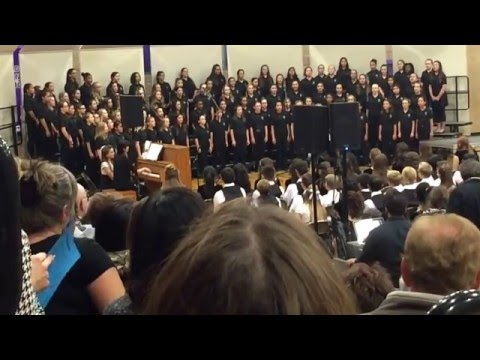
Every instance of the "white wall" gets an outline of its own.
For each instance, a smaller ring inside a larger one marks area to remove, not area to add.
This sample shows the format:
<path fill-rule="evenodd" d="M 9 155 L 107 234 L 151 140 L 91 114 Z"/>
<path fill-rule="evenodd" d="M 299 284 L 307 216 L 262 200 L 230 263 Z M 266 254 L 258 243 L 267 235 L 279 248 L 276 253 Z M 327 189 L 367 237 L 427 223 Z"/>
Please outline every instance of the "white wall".
<path fill-rule="evenodd" d="M 13 54 L 0 54 L 0 84 L 3 84 L 0 87 L 0 107 L 4 107 L 8 106 L 15 105 L 15 92 L 13 74 Z"/>
<path fill-rule="evenodd" d="M 58 52 L 23 53 L 20 53 L 20 61 L 22 85 L 29 82 L 35 85 L 39 85 L 42 89 L 46 82 L 50 81 L 54 83 L 56 95 L 64 91 L 67 70 L 72 67 L 72 51 L 60 51 Z"/>
<path fill-rule="evenodd" d="M 396 61 L 399 59 L 403 59 L 404 61 L 413 63 L 415 67 L 415 71 L 420 74 L 424 69 L 424 63 L 425 59 L 430 58 L 441 61 L 444 71 L 447 76 L 456 76 L 467 75 L 467 56 L 466 45 L 393 45 L 394 68 L 396 69 Z"/>
<path fill-rule="evenodd" d="M 186 67 L 189 69 L 189 75 L 194 81 L 197 87 L 206 79 L 211 72 L 212 66 L 216 64 L 222 65 L 222 45 L 152 45 L 151 50 L 152 74 L 154 84 L 157 71 L 164 71 L 166 80 L 173 88 L 175 79 L 178 78 L 181 68 Z"/>
<path fill-rule="evenodd" d="M 317 73 L 316 68 L 321 64 L 325 65 L 325 71 L 327 72 L 329 65 L 334 65 L 337 70 L 338 68 L 339 61 L 341 57 L 346 57 L 349 63 L 350 69 L 356 69 L 359 74 L 368 72 L 370 60 L 374 58 L 378 60 L 378 69 L 386 60 L 385 45 L 310 45 L 310 64 L 313 69 L 315 74 Z"/>
<path fill-rule="evenodd" d="M 280 73 L 286 75 L 289 67 L 295 67 L 298 74 L 303 74 L 303 58 L 301 45 L 228 45 L 227 49 L 229 76 L 236 76 L 237 70 L 241 68 L 245 70 L 245 78 L 248 82 L 253 77 L 258 77 L 260 73 L 260 69 L 263 64 L 268 64 L 271 74 L 275 81 L 276 75 Z"/>
<path fill-rule="evenodd" d="M 135 46 L 137 47 L 125 48 L 93 49 L 80 50 L 80 56 L 81 68 L 82 72 L 88 72 L 92 74 L 94 81 L 99 82 L 102 86 L 102 94 L 104 94 L 107 86 L 110 82 L 110 74 L 115 71 L 120 72 L 120 82 L 123 86 L 126 93 L 128 93 L 128 89 L 130 85 L 130 77 L 133 72 L 139 72 L 142 78 L 142 83 L 144 83 L 143 46 Z"/>

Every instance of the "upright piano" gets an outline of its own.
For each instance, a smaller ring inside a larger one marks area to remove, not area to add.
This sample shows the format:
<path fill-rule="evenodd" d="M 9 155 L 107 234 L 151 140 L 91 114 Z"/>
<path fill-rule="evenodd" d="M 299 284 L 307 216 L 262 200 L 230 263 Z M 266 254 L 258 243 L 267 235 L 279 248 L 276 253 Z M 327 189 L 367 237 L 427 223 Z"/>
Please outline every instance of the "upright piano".
<path fill-rule="evenodd" d="M 192 189 L 192 182 L 190 156 L 190 152 L 189 147 L 184 146 L 164 144 L 161 152 L 158 161 L 139 159 L 137 161 L 137 169 L 145 167 L 151 169 L 151 174 L 145 174 L 139 175 L 139 178 L 143 180 L 147 188 L 151 193 L 159 189 L 160 189 L 162 183 L 165 179 L 165 170 L 168 165 L 173 164 L 178 169 L 180 181 L 183 184 L 188 188 Z"/>

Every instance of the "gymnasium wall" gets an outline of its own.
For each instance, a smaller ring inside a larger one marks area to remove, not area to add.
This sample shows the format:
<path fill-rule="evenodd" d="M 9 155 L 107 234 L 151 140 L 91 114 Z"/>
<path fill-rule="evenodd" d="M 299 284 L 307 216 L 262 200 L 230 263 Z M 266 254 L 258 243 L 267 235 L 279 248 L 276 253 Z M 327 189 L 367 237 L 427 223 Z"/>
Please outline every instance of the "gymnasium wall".
<path fill-rule="evenodd" d="M 245 79 L 249 80 L 253 77 L 258 77 L 260 73 L 260 69 L 263 64 L 268 64 L 273 78 L 279 73 L 286 75 L 288 68 L 292 66 L 296 68 L 298 74 L 303 73 L 303 62 L 302 45 L 227 45 L 228 67 L 228 76 L 232 76 L 236 77 L 237 70 L 241 68 L 245 70 Z"/>
<path fill-rule="evenodd" d="M 175 79 L 179 77 L 179 72 L 182 67 L 187 67 L 189 70 L 189 74 L 197 86 L 204 82 L 211 72 L 213 64 L 217 64 L 222 65 L 222 45 L 152 45 L 151 50 L 152 72 L 153 82 L 155 82 L 155 78 L 157 71 L 165 71 L 166 80 L 174 88 Z"/>
<path fill-rule="evenodd" d="M 46 82 L 50 81 L 54 83 L 56 95 L 57 93 L 65 91 L 63 90 L 65 83 L 67 70 L 72 67 L 72 60 L 73 58 L 72 51 L 47 51 L 49 52 L 24 53 L 20 53 L 20 62 L 22 86 L 26 83 L 30 83 L 43 87 Z M 12 85 L 12 91 L 14 91 L 13 84 Z M 15 101 L 11 104 L 11 105 L 15 104 Z"/>
<path fill-rule="evenodd" d="M 91 73 L 93 77 L 94 81 L 98 81 L 102 86 L 102 93 L 105 93 L 106 88 L 110 82 L 110 74 L 115 71 L 119 72 L 121 77 L 119 82 L 123 85 L 125 93 L 128 93 L 128 89 L 130 85 L 130 75 L 134 72 L 139 72 L 142 78 L 142 82 L 144 82 L 143 50 L 142 46 L 134 46 L 130 47 L 115 48 L 103 49 L 85 49 L 80 51 L 80 55 L 81 71 Z M 65 84 L 65 79 L 63 79 L 62 86 Z"/>
<path fill-rule="evenodd" d="M 325 65 L 325 72 L 328 72 L 328 65 L 334 65 L 337 70 L 338 68 L 340 57 L 345 57 L 348 59 L 350 68 L 358 70 L 358 74 L 369 72 L 369 61 L 373 58 L 377 59 L 379 68 L 386 60 L 385 45 L 310 45 L 310 65 L 313 69 L 314 74 L 316 74 L 318 65 L 322 64 Z"/>

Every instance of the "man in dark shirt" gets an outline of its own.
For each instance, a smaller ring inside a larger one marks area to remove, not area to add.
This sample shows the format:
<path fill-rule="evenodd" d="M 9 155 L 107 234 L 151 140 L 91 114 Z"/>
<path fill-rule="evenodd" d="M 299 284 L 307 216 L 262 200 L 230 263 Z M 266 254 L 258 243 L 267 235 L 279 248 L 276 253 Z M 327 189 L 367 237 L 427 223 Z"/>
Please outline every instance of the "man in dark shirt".
<path fill-rule="evenodd" d="M 460 172 L 464 182 L 460 184 L 454 189 L 450 195 L 447 207 L 447 212 L 457 214 L 470 220 L 480 229 L 480 163 L 473 159 L 463 160 L 460 166 Z"/>
<path fill-rule="evenodd" d="M 405 216 L 407 205 L 407 200 L 401 193 L 394 189 L 389 189 L 385 196 L 385 204 L 388 214 L 388 218 L 386 222 L 378 227 L 371 231 L 365 241 L 362 253 L 355 262 L 361 262 L 371 264 L 378 262 L 389 272 L 394 286 L 399 287 L 401 256 L 403 252 L 406 237 L 411 225 L 410 221 Z M 350 264 L 354 261 L 349 260 Z"/>

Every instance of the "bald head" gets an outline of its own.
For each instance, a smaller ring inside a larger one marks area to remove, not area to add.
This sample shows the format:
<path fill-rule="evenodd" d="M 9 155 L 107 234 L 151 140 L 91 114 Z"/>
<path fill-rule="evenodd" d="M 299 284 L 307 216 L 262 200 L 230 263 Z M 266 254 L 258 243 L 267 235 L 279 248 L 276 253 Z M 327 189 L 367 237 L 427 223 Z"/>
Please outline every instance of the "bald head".
<path fill-rule="evenodd" d="M 407 236 L 401 270 L 406 285 L 416 291 L 442 295 L 446 295 L 459 290 L 478 289 L 480 284 L 480 230 L 468 220 L 455 214 L 439 214 L 430 216 L 421 216 L 413 224 Z"/>
<path fill-rule="evenodd" d="M 85 215 L 87 211 L 88 207 L 88 203 L 87 194 L 85 189 L 82 185 L 77 183 L 77 188 L 76 209 L 76 214 L 79 219 L 82 219 Z"/>

